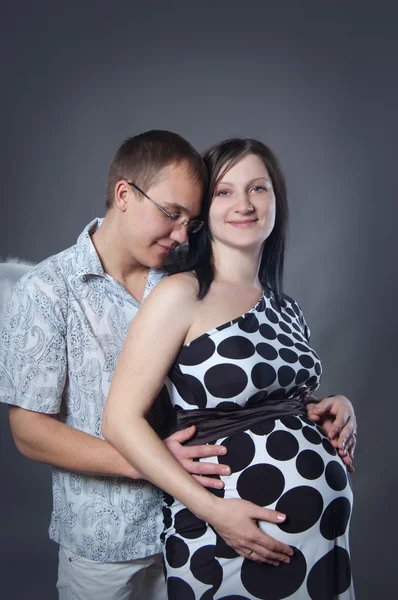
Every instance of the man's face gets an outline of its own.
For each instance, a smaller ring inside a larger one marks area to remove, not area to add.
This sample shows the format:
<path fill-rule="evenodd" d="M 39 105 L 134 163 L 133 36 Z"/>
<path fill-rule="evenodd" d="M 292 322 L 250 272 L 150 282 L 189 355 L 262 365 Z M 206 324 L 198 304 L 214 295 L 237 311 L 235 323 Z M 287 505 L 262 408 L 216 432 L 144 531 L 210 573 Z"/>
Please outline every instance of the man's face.
<path fill-rule="evenodd" d="M 171 219 L 159 208 L 152 202 L 131 187 L 126 191 L 127 209 L 124 214 L 124 224 L 123 229 L 124 245 L 135 261 L 143 265 L 155 268 L 161 267 L 169 255 L 178 245 L 187 241 L 188 227 L 181 227 L 183 220 L 190 220 L 196 218 L 200 213 L 203 190 L 184 165 L 172 165 L 163 169 L 159 182 L 142 191 L 168 213 L 179 218 Z"/>

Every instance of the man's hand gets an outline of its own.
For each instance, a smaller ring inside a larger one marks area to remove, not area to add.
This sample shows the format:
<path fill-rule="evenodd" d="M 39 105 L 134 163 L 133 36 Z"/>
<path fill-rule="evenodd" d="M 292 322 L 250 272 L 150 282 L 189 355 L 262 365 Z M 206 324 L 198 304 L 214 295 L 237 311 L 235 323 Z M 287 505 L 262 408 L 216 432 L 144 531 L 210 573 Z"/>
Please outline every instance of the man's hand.
<path fill-rule="evenodd" d="M 277 566 L 282 562 L 288 564 L 294 552 L 290 546 L 278 541 L 261 531 L 257 523 L 259 521 L 265 521 L 279 524 L 285 521 L 286 515 L 270 509 L 260 507 L 253 503 L 239 499 L 217 499 L 211 517 L 208 521 L 225 541 L 230 546 L 241 556 L 260 563 L 265 562 Z"/>
<path fill-rule="evenodd" d="M 347 466 L 350 472 L 356 471 L 352 465 L 354 457 L 356 442 L 357 423 L 353 407 L 350 401 L 342 394 L 323 399 L 318 403 L 310 403 L 306 405 L 307 413 L 308 417 L 320 424 L 325 431 L 332 444 L 338 451 L 343 461 Z"/>
<path fill-rule="evenodd" d="M 193 476 L 195 480 L 203 486 L 208 488 L 219 489 L 224 487 L 224 482 L 219 479 L 210 477 L 206 477 L 206 475 L 231 475 L 231 470 L 229 466 L 216 463 L 204 462 L 200 462 L 196 459 L 223 455 L 227 453 L 226 447 L 219 445 L 211 445 L 183 446 L 182 444 L 192 438 L 196 430 L 195 426 L 192 426 L 175 433 L 164 440 L 164 442 L 171 453 L 184 469 Z"/>

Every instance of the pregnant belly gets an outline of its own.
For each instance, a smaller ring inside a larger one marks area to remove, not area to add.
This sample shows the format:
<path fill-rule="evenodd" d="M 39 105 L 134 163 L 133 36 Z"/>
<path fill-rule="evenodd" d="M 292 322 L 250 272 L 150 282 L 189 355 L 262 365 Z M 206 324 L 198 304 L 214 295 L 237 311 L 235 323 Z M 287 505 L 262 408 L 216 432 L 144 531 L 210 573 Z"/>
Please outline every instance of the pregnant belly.
<path fill-rule="evenodd" d="M 231 466 L 232 474 L 222 478 L 225 484 L 224 490 L 215 493 L 224 498 L 242 498 L 261 506 L 277 510 L 287 515 L 286 521 L 279 525 L 264 522 L 258 523 L 264 532 L 284 542 L 298 546 L 303 543 L 306 536 L 320 535 L 327 540 L 335 539 L 345 533 L 350 518 L 352 503 L 352 492 L 346 468 L 321 428 L 306 417 L 291 416 L 278 420 L 266 422 L 251 429 L 216 441 L 227 447 L 228 453 L 218 460 Z"/>

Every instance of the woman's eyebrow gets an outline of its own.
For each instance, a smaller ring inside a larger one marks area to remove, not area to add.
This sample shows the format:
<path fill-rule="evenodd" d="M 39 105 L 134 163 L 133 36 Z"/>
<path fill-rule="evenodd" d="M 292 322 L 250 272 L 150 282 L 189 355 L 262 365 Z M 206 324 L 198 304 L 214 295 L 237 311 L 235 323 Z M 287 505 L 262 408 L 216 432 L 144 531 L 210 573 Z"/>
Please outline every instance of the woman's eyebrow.
<path fill-rule="evenodd" d="M 269 178 L 262 176 L 261 177 L 257 177 L 252 179 L 247 182 L 247 185 L 250 185 L 257 181 L 264 181 L 269 182 L 270 180 Z M 228 182 L 223 180 L 223 181 L 218 184 L 218 186 L 224 185 L 228 185 L 232 186 L 235 185 L 231 182 Z"/>

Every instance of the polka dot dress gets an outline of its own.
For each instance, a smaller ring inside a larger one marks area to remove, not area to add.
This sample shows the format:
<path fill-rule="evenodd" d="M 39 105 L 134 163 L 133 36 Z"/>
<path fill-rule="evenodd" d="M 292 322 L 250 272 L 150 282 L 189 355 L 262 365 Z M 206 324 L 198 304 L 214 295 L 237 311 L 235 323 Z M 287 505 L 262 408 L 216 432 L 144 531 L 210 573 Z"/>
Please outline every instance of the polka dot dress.
<path fill-rule="evenodd" d="M 305 416 L 296 415 L 259 423 L 248 430 L 214 442 L 228 447 L 228 454 L 219 461 L 230 466 L 233 474 L 222 478 L 226 488 L 211 492 L 223 498 L 241 498 L 287 514 L 287 522 L 278 525 L 260 521 L 259 526 L 267 534 L 291 546 L 295 552 L 289 565 L 259 564 L 241 557 L 205 522 L 198 518 L 171 496 L 165 495 L 163 538 L 169 600 L 232 600 L 255 599 L 278 600 L 286 598 L 321 600 L 354 600 L 354 594 L 351 576 L 348 535 L 352 504 L 352 493 L 346 468 L 320 427 Z M 169 375 L 168 390 L 175 410 L 194 410 L 198 408 L 223 408 L 252 407 L 267 402 L 267 398 L 305 397 L 318 387 L 321 370 L 319 358 L 309 345 L 309 332 L 299 306 L 285 295 L 283 308 L 278 309 L 272 294 L 267 290 L 258 304 L 246 314 L 199 337 L 182 349 Z"/>

